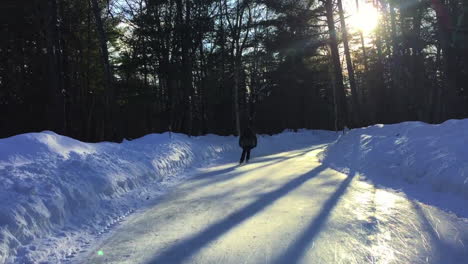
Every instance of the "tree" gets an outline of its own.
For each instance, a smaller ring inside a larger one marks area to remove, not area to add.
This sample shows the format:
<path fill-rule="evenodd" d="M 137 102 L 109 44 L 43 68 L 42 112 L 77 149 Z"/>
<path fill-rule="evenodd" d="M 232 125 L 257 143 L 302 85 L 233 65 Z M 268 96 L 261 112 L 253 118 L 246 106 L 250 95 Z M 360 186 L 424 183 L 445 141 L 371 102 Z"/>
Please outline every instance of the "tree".
<path fill-rule="evenodd" d="M 5 0 L 0 3 L 0 110 L 1 137 L 32 131 L 51 130 L 86 141 L 116 140 L 139 137 L 146 134 L 170 131 L 195 135 L 214 133 L 223 135 L 238 134 L 244 124 L 250 121 L 259 133 L 276 133 L 287 129 L 312 128 L 329 129 L 413 120 L 440 122 L 450 118 L 468 117 L 468 81 L 467 16 L 468 4 L 461 0 L 402 1 L 398 0 L 356 1 L 357 8 L 380 12 L 378 26 L 370 32 L 359 30 L 345 15 L 361 16 L 346 9 L 341 0 L 301 0 L 295 1 L 265 0 L 162 0 L 158 1 L 142 0 L 109 1 L 87 0 L 15 1 Z"/>
<path fill-rule="evenodd" d="M 357 125 L 359 121 L 360 115 L 360 108 L 358 100 L 357 87 L 356 83 L 355 78 L 353 63 L 351 59 L 350 50 L 348 40 L 348 35 L 346 25 L 343 8 L 341 0 L 337 0 L 342 34 L 345 55 L 348 74 L 352 97 L 352 104 L 353 108 L 352 117 L 352 125 Z"/>
<path fill-rule="evenodd" d="M 343 82 L 342 68 L 341 67 L 338 46 L 337 34 L 336 32 L 333 7 L 333 0 L 325 0 L 324 4 L 325 6 L 326 15 L 328 30 L 330 38 L 329 41 L 329 45 L 331 57 L 333 81 L 332 85 L 335 91 L 334 94 L 336 103 L 337 119 L 337 127 L 334 129 L 341 129 L 345 126 L 348 125 L 347 116 L 348 115 L 347 108 L 345 89 Z"/>
<path fill-rule="evenodd" d="M 106 124 L 107 134 L 111 133 L 113 135 L 115 132 L 114 123 L 113 117 L 115 114 L 115 98 L 113 84 L 113 79 L 112 68 L 109 61 L 109 56 L 107 42 L 107 35 L 104 29 L 103 23 L 101 17 L 101 11 L 97 0 L 91 0 L 94 17 L 100 45 L 100 49 L 102 57 L 102 62 L 104 67 L 105 81 L 105 85 L 106 97 L 105 101 L 106 107 L 106 114 L 107 120 Z"/>

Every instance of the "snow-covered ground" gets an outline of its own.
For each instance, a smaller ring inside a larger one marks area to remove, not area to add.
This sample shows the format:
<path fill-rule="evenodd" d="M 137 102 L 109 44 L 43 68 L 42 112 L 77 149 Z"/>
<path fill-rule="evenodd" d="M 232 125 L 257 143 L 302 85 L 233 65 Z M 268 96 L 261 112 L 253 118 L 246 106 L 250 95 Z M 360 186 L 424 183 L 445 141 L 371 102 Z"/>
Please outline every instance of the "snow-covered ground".
<path fill-rule="evenodd" d="M 376 184 L 403 191 L 408 195 L 423 202 L 450 210 L 464 217 L 468 217 L 468 208 L 465 203 L 456 202 L 460 198 L 468 199 L 468 119 L 461 120 L 450 120 L 438 125 L 432 125 L 420 122 L 408 122 L 390 125 L 376 125 L 364 128 L 351 130 L 329 146 L 326 152 L 322 156 L 321 161 L 331 167 L 340 171 L 345 172 L 351 168 L 365 176 L 370 181 Z"/>
<path fill-rule="evenodd" d="M 0 140 L 0 263 L 310 263 L 463 263 L 468 257 L 468 210 L 465 205 L 468 198 L 468 154 L 466 149 L 468 120 L 450 120 L 438 126 L 415 122 L 355 129 L 345 134 L 322 131 L 287 132 L 273 136 L 260 136 L 258 147 L 254 150 L 252 163 L 241 167 L 236 165 L 240 155 L 236 137 L 205 136 L 192 138 L 176 134 L 157 134 L 121 143 L 84 143 L 49 132 L 26 134 Z"/>
<path fill-rule="evenodd" d="M 49 132 L 20 135 L 0 140 L 0 263 L 60 263 L 73 257 L 135 210 L 143 207 L 171 187 L 182 181 L 195 173 L 194 169 L 203 167 L 214 162 L 224 162 L 238 159 L 239 151 L 236 138 L 210 135 L 202 137 L 189 137 L 178 134 L 155 134 L 119 144 L 105 142 L 92 144 L 85 143 Z M 298 148 L 313 143 L 318 133 L 332 139 L 334 134 L 328 132 L 304 131 L 298 134 L 289 132 L 273 136 L 263 136 L 259 138 L 260 147 L 253 152 L 259 155 Z"/>

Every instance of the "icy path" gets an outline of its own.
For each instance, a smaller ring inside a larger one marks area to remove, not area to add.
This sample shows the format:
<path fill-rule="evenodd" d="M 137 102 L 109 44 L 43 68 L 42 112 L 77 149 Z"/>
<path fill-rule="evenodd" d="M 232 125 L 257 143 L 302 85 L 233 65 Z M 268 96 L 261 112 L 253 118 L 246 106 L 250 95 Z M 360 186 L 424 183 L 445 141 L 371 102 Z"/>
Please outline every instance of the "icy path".
<path fill-rule="evenodd" d="M 359 179 L 359 175 L 351 171 L 348 176 L 326 167 L 318 162 L 317 155 L 325 145 L 318 145 L 310 148 L 282 153 L 253 159 L 251 164 L 240 167 L 233 163 L 205 169 L 199 175 L 178 186 L 147 209 L 130 217 L 97 246 L 75 260 L 78 263 L 172 263 L 372 263 L 468 263 L 468 221 L 429 206 L 405 198 L 404 194 L 378 188 Z"/>

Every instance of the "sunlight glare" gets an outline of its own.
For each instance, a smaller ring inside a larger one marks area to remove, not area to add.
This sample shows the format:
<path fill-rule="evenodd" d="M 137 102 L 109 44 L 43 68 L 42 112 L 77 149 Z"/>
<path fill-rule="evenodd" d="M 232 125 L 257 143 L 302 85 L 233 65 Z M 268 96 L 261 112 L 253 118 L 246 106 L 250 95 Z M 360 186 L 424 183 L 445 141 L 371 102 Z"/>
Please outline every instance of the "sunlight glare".
<path fill-rule="evenodd" d="M 351 30 L 360 31 L 365 35 L 368 35 L 374 31 L 378 24 L 380 17 L 379 11 L 371 4 L 366 3 L 360 6 L 359 13 L 355 9 L 351 14 L 351 16 L 348 21 L 349 26 Z"/>

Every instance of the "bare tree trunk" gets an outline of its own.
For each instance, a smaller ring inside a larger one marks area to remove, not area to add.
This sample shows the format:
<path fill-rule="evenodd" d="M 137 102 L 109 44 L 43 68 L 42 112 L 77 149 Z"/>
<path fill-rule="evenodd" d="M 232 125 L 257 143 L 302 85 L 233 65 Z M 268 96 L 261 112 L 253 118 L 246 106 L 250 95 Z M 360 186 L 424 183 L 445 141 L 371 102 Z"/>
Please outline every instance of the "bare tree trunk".
<path fill-rule="evenodd" d="M 388 107 L 386 99 L 387 93 L 386 85 L 384 79 L 385 79 L 384 72 L 384 60 L 382 48 L 382 43 L 381 32 L 376 32 L 376 41 L 375 41 L 377 53 L 376 68 L 376 74 L 377 78 L 375 87 L 373 87 L 374 92 L 374 96 L 373 103 L 374 106 L 371 112 L 375 113 L 372 121 L 373 123 L 385 121 L 388 121 L 388 115 L 387 111 Z"/>
<path fill-rule="evenodd" d="M 192 134 L 192 118 L 193 90 L 192 80 L 193 81 L 191 54 L 191 50 L 192 42 L 190 29 L 191 9 L 190 1 L 186 0 L 185 1 L 177 0 L 176 3 L 177 8 L 176 27 L 178 30 L 178 39 L 181 52 L 181 67 L 182 71 L 181 82 L 182 87 L 181 100 L 181 104 L 183 113 L 183 117 L 181 121 L 182 129 L 184 132 L 190 135 Z"/>
<path fill-rule="evenodd" d="M 364 66 L 365 72 L 368 72 L 369 68 L 368 63 L 367 52 L 366 50 L 364 36 L 362 31 L 360 29 L 359 32 L 361 44 L 361 46 L 363 54 Z M 357 11 L 359 14 L 359 0 L 356 0 L 356 5 Z"/>
<path fill-rule="evenodd" d="M 183 55 L 185 58 L 183 59 L 184 63 L 184 84 L 186 105 L 187 117 L 187 132 L 189 135 L 193 135 L 193 107 L 195 102 L 194 98 L 193 75 L 192 48 L 193 45 L 192 40 L 192 36 L 191 29 L 189 24 L 192 19 L 191 10 L 191 0 L 186 0 L 186 8 L 184 24 L 184 36 Z"/>
<path fill-rule="evenodd" d="M 361 48 L 363 56 L 362 56 L 364 68 L 363 79 L 361 82 L 361 86 L 359 92 L 360 97 L 358 97 L 358 100 L 361 106 L 361 119 L 367 120 L 364 122 L 368 122 L 369 118 L 369 111 L 366 111 L 362 110 L 367 108 L 368 102 L 366 99 L 366 93 L 368 93 L 367 74 L 369 73 L 369 69 L 367 51 L 365 44 L 365 41 L 364 36 L 362 30 L 358 30 L 359 35 L 360 39 Z M 360 15 L 359 0 L 355 0 L 356 5 L 356 9 L 359 16 Z"/>
<path fill-rule="evenodd" d="M 239 73 L 241 65 L 241 58 L 239 57 L 240 58 L 236 58 L 234 69 L 234 87 L 233 91 L 234 95 L 234 104 L 235 120 L 236 130 L 237 136 L 241 134 L 240 118 L 239 99 L 239 83 L 240 73 Z"/>
<path fill-rule="evenodd" d="M 234 59 L 234 87 L 233 91 L 234 103 L 234 110 L 236 130 L 237 135 L 241 135 L 240 113 L 239 104 L 239 96 L 240 74 L 240 69 L 242 66 L 242 53 L 243 51 L 240 45 L 242 18 L 244 10 L 240 5 L 241 5 L 239 0 L 237 0 L 236 13 L 237 11 L 236 18 L 234 28 L 232 27 L 232 23 L 228 23 L 231 27 L 231 31 L 235 28 L 235 39 L 233 40 L 234 44 L 233 49 L 235 50 Z"/>
<path fill-rule="evenodd" d="M 339 120 L 338 113 L 337 98 L 336 93 L 337 95 L 335 77 L 334 71 L 331 67 L 328 72 L 329 76 L 331 80 L 332 95 L 333 101 L 333 123 L 334 131 L 336 132 L 339 130 L 338 125 L 338 118 Z M 332 64 L 331 54 L 331 50 L 329 47 L 328 51 L 329 59 L 329 63 Z"/>
<path fill-rule="evenodd" d="M 400 51 L 398 46 L 396 21 L 396 17 L 394 3 L 391 1 L 389 1 L 390 16 L 391 24 L 391 28 L 390 33 L 392 41 L 392 63 L 391 72 L 392 80 L 393 98 L 396 103 L 394 112 L 392 114 L 394 120 L 402 120 L 406 112 L 404 100 L 408 98 L 403 98 L 401 77 L 400 65 Z"/>
<path fill-rule="evenodd" d="M 333 16 L 333 9 L 332 0 L 325 0 L 325 6 L 327 21 L 330 37 L 329 43 L 333 69 L 334 81 L 333 79 L 336 89 L 336 97 L 337 105 L 336 103 L 338 120 L 337 122 L 340 129 L 347 125 L 347 110 L 345 89 L 343 83 L 343 79 L 342 70 L 340 62 L 339 52 L 338 48 L 334 17 Z"/>
<path fill-rule="evenodd" d="M 412 38 L 410 42 L 413 50 L 412 55 L 412 86 L 411 96 L 412 100 L 412 104 L 414 108 L 414 115 L 416 119 L 428 122 L 429 120 L 427 113 L 431 112 L 428 107 L 430 104 L 427 99 L 429 93 L 424 92 L 425 79 L 424 74 L 424 60 L 421 53 L 422 53 L 423 46 L 421 44 L 422 41 L 420 36 L 421 34 L 421 28 L 423 13 L 423 7 L 421 4 L 413 7 L 412 12 L 413 10 L 413 23 Z"/>
<path fill-rule="evenodd" d="M 442 88 L 439 84 L 439 82 L 437 82 L 434 86 L 432 93 L 431 102 L 431 123 L 435 123 L 439 122 L 442 118 L 441 116 L 443 105 L 441 101 L 442 97 Z M 442 68 L 441 57 L 441 47 L 440 42 L 438 46 L 437 44 L 436 63 L 436 67 L 440 69 Z"/>
<path fill-rule="evenodd" d="M 101 16 L 101 11 L 99 6 L 97 0 L 91 0 L 92 6 L 93 11 L 99 40 L 102 59 L 105 72 L 105 87 L 106 92 L 105 103 L 106 107 L 105 111 L 106 113 L 107 123 L 104 129 L 106 130 L 106 137 L 113 137 L 112 132 L 114 108 L 114 91 L 112 85 L 112 71 L 109 60 L 109 56 L 107 44 L 107 38 L 102 21 Z"/>
<path fill-rule="evenodd" d="M 252 16 L 250 7 L 248 1 L 244 1 L 236 0 L 236 14 L 235 21 L 231 21 L 228 14 L 226 14 L 226 18 L 229 28 L 232 33 L 231 48 L 231 54 L 233 61 L 233 67 L 234 71 L 233 75 L 234 83 L 233 91 L 234 109 L 234 114 L 236 130 L 237 135 L 240 135 L 241 131 L 239 99 L 239 94 L 241 82 L 242 61 L 242 57 L 243 53 L 249 33 Z M 248 21 L 246 25 L 243 24 L 243 20 L 246 10 L 248 10 Z M 224 0 L 223 3 L 227 12 L 227 6 L 228 1 Z M 243 29 L 247 30 L 246 31 L 242 39 L 242 33 L 241 35 Z"/>
<path fill-rule="evenodd" d="M 453 0 L 448 3 L 452 5 L 452 13 L 449 12 L 448 6 L 444 2 L 446 1 L 436 0 L 432 1 L 433 8 L 436 12 L 438 29 L 438 35 L 442 51 L 442 57 L 444 76 L 444 84 L 445 88 L 443 102 L 444 106 L 441 110 L 439 122 L 445 119 L 452 118 L 457 118 L 461 114 L 463 106 L 461 98 L 457 95 L 458 91 L 457 83 L 458 59 L 455 51 L 452 45 L 452 17 L 456 17 L 456 10 L 457 12 L 456 4 Z"/>
<path fill-rule="evenodd" d="M 358 100 L 357 87 L 355 79 L 355 76 L 353 64 L 351 58 L 348 40 L 348 35 L 345 20 L 343 8 L 341 0 L 337 1 L 338 6 L 341 25 L 342 31 L 342 35 L 347 68 L 349 79 L 352 97 L 353 111 L 352 116 L 353 126 L 357 126 L 359 121 L 360 113 L 360 106 Z"/>

